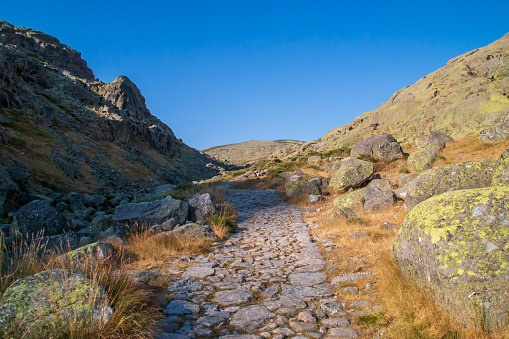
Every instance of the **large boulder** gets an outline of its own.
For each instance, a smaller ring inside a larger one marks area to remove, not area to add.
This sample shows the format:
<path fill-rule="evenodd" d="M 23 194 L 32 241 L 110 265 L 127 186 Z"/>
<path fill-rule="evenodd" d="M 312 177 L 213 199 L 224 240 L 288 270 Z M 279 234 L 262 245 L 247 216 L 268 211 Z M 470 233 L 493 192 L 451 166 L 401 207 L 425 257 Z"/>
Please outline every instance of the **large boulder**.
<path fill-rule="evenodd" d="M 132 203 L 128 203 L 117 206 L 112 219 L 112 223 L 119 226 L 131 226 L 135 225 L 147 227 L 157 224 L 162 224 L 171 219 L 178 224 L 182 224 L 186 221 L 188 216 L 189 206 L 186 202 L 174 199 L 168 196 L 166 198 L 150 202 Z"/>
<path fill-rule="evenodd" d="M 103 325 L 111 318 L 113 311 L 109 304 L 108 298 L 103 288 L 80 273 L 68 270 L 54 269 L 49 271 L 42 272 L 16 281 L 5 291 L 0 302 L 0 331 L 10 335 L 24 333 L 29 338 L 49 338 L 51 334 L 58 333 L 60 326 L 69 326 L 70 321 L 75 322 L 82 321 L 90 326 L 94 323 Z M 67 333 L 68 328 L 62 328 L 63 333 Z"/>
<path fill-rule="evenodd" d="M 362 140 L 356 144 L 352 147 L 350 155 L 355 158 L 363 156 L 370 156 L 378 158 L 380 160 L 394 160 L 399 159 L 403 157 L 403 153 L 401 147 L 395 138 L 390 134 L 383 134 L 370 137 Z"/>
<path fill-rule="evenodd" d="M 417 147 L 421 149 L 429 145 L 437 146 L 441 149 L 445 148 L 447 143 L 453 141 L 453 139 L 449 136 L 441 132 L 433 130 L 428 135 L 419 137 L 414 139 L 415 142 Z"/>
<path fill-rule="evenodd" d="M 502 124 L 498 125 L 492 126 L 482 130 L 478 138 L 478 144 L 487 143 L 493 143 L 499 141 L 506 140 L 509 136 L 509 124 Z"/>
<path fill-rule="evenodd" d="M 216 209 L 212 201 L 212 199 L 209 193 L 203 194 L 197 194 L 192 198 L 188 200 L 189 208 L 189 221 L 195 222 L 209 218 L 216 213 Z"/>
<path fill-rule="evenodd" d="M 487 187 L 491 185 L 493 173 L 498 163 L 491 161 L 480 161 L 478 162 L 472 162 L 452 164 L 437 168 L 434 168 L 424 172 L 407 186 L 408 190 L 405 201 L 405 205 L 408 211 L 412 210 L 417 204 L 431 197 L 448 191 L 466 189 Z"/>
<path fill-rule="evenodd" d="M 417 171 L 421 171 L 429 169 L 432 167 L 433 163 L 440 153 L 442 147 L 432 144 L 426 146 L 419 150 L 412 152 L 409 156 L 407 160 L 407 166 L 412 169 Z"/>
<path fill-rule="evenodd" d="M 290 197 L 294 197 L 299 199 L 302 198 L 306 198 L 310 195 L 320 195 L 321 191 L 320 186 L 313 182 L 305 181 L 291 181 L 286 184 L 286 195 Z"/>
<path fill-rule="evenodd" d="M 351 188 L 355 188 L 361 186 L 365 182 L 373 175 L 374 171 L 372 163 L 370 162 L 352 158 L 350 158 L 343 161 L 341 166 L 334 174 L 328 185 L 338 192 L 343 192 Z"/>
<path fill-rule="evenodd" d="M 63 232 L 69 230 L 70 226 L 67 220 L 58 210 L 51 206 L 48 201 L 39 200 L 35 200 L 21 207 L 14 215 L 12 226 L 13 231 L 17 231 L 23 235 L 31 236 L 43 231 L 45 236 L 55 235 Z"/>
<path fill-rule="evenodd" d="M 396 200 L 396 196 L 392 190 L 381 189 L 375 185 L 371 185 L 366 191 L 364 198 L 364 209 L 368 212 L 376 212 L 388 209 L 395 204 Z"/>
<path fill-rule="evenodd" d="M 17 200 L 21 194 L 18 186 L 12 179 L 8 172 L 0 164 L 0 217 L 10 212 L 14 212 L 18 207 Z"/>
<path fill-rule="evenodd" d="M 490 187 L 447 192 L 429 199 L 417 205 L 404 220 L 396 238 L 393 251 L 402 273 L 421 287 L 431 291 L 436 303 L 447 310 L 454 319 L 465 326 L 475 328 L 483 327 L 488 333 L 509 326 L 509 296 L 508 292 L 509 268 L 509 187 Z"/>
<path fill-rule="evenodd" d="M 334 199 L 334 206 L 337 208 L 352 208 L 354 209 L 363 208 L 364 198 L 367 188 L 363 188 L 355 191 L 343 194 Z"/>

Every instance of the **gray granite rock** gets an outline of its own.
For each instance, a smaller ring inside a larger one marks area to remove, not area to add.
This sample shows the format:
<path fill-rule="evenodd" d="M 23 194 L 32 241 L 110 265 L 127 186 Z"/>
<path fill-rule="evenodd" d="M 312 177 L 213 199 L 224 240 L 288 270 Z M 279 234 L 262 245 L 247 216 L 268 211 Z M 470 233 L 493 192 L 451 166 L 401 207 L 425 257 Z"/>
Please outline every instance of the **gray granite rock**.
<path fill-rule="evenodd" d="M 263 306 L 249 306 L 238 311 L 232 318 L 230 324 L 235 327 L 243 331 L 250 333 L 254 332 L 261 327 L 264 323 L 270 319 L 274 318 L 276 315 Z"/>

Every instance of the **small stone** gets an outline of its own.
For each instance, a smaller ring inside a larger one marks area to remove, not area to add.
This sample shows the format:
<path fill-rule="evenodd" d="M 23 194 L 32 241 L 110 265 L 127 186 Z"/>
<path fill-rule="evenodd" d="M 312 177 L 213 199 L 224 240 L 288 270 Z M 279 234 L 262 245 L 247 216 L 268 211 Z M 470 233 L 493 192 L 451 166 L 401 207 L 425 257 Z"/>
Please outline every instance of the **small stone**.
<path fill-rule="evenodd" d="M 221 306 L 230 306 L 242 304 L 254 301 L 255 299 L 253 295 L 245 291 L 241 290 L 226 290 L 217 292 L 213 300 L 213 302 Z"/>
<path fill-rule="evenodd" d="M 396 230 L 400 227 L 399 226 L 388 222 L 384 222 L 381 226 L 381 229 L 386 230 Z"/>
<path fill-rule="evenodd" d="M 318 329 L 318 326 L 315 324 L 302 322 L 290 321 L 289 324 L 292 330 L 298 333 L 305 332 L 313 331 Z"/>
<path fill-rule="evenodd" d="M 342 338 L 357 338 L 359 337 L 357 332 L 353 329 L 344 327 L 339 327 L 341 328 L 332 328 L 328 331 L 330 336 L 334 336 Z"/>
<path fill-rule="evenodd" d="M 213 326 L 218 323 L 225 320 L 222 318 L 209 316 L 206 316 L 199 318 L 195 324 L 202 325 L 209 327 Z"/>
<path fill-rule="evenodd" d="M 193 331 L 197 336 L 204 337 L 211 337 L 214 335 L 214 331 L 210 329 L 194 328 Z"/>
<path fill-rule="evenodd" d="M 232 313 L 236 312 L 241 308 L 238 306 L 230 306 L 232 307 L 228 307 L 224 309 L 226 311 L 224 312 L 228 312 Z"/>
<path fill-rule="evenodd" d="M 276 316 L 275 314 L 270 312 L 266 307 L 262 306 L 256 306 L 252 305 L 254 306 L 249 306 L 238 311 L 232 318 L 230 324 L 235 327 L 246 332 L 250 333 L 254 332 L 268 320 Z"/>
<path fill-rule="evenodd" d="M 288 328 L 282 327 L 281 327 L 274 330 L 273 333 L 282 334 L 287 336 L 294 335 L 295 333 L 294 331 Z"/>
<path fill-rule="evenodd" d="M 285 316 L 294 316 L 297 312 L 297 310 L 293 308 L 288 308 L 284 307 L 279 309 L 276 311 L 277 314 Z"/>
<path fill-rule="evenodd" d="M 357 231 L 347 236 L 347 238 L 352 239 L 359 239 L 371 236 L 371 234 L 367 231 Z"/>
<path fill-rule="evenodd" d="M 209 276 L 214 275 L 214 271 L 215 272 L 213 268 L 205 267 L 190 267 L 182 275 L 183 278 L 191 277 L 198 278 L 203 278 Z"/>
<path fill-rule="evenodd" d="M 321 321 L 321 325 L 327 327 L 343 327 L 350 326 L 350 321 L 346 318 L 329 318 Z"/>
<path fill-rule="evenodd" d="M 173 300 L 164 310 L 164 314 L 169 315 L 175 315 L 194 314 L 198 314 L 200 310 L 200 306 L 196 304 L 187 301 L 181 300 Z"/>
<path fill-rule="evenodd" d="M 311 286 L 322 283 L 326 280 L 327 276 L 325 273 L 294 273 L 289 276 L 290 282 L 292 285 L 299 286 Z"/>
<path fill-rule="evenodd" d="M 346 315 L 346 312 L 344 312 L 343 308 L 339 300 L 334 298 L 330 298 L 332 299 L 325 299 L 320 301 L 320 306 L 321 310 L 329 316 L 340 315 Z"/>
<path fill-rule="evenodd" d="M 370 283 L 366 283 L 364 287 L 366 290 L 373 290 L 374 288 L 374 284 Z"/>
<path fill-rule="evenodd" d="M 357 301 L 353 301 L 350 305 L 350 307 L 357 308 L 362 308 L 369 307 L 370 305 L 370 303 L 368 301 L 364 300 L 355 300 Z"/>
<path fill-rule="evenodd" d="M 308 311 L 303 311 L 298 314 L 297 319 L 302 322 L 309 323 L 316 323 L 317 321 L 316 317 L 312 312 Z"/>

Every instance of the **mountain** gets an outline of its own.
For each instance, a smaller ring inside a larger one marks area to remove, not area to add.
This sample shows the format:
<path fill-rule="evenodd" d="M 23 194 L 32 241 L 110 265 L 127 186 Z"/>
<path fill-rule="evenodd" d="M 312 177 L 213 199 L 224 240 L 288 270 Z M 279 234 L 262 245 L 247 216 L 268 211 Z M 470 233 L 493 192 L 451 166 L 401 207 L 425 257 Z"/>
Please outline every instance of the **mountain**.
<path fill-rule="evenodd" d="M 146 107 L 145 99 L 135 84 L 127 76 L 120 76 L 109 84 L 98 80 L 79 53 L 50 35 L 28 28 L 16 27 L 4 21 L 0 21 L 0 162 L 7 168 L 28 171 L 31 175 L 29 182 L 33 187 L 44 187 L 65 191 L 71 190 L 108 192 L 113 191 L 133 192 L 141 187 L 160 183 L 178 183 L 209 178 L 218 174 L 223 170 L 223 164 L 188 146 L 175 136 L 171 129 L 154 116 Z"/>
<path fill-rule="evenodd" d="M 245 142 L 213 147 L 202 151 L 221 162 L 242 166 L 273 156 L 280 157 L 284 157 L 304 144 L 306 142 L 294 140 L 277 140 L 273 141 L 255 140 Z"/>
<path fill-rule="evenodd" d="M 432 129 L 447 133 L 454 138 L 475 133 L 488 126 L 508 120 L 509 106 L 509 33 L 498 40 L 485 47 L 474 50 L 452 59 L 443 67 L 422 78 L 415 83 L 396 92 L 378 108 L 359 116 L 350 123 L 331 130 L 315 143 L 320 148 L 350 146 L 364 138 L 377 134 L 391 133 L 401 142 L 411 143 L 414 137 L 427 133 Z"/>

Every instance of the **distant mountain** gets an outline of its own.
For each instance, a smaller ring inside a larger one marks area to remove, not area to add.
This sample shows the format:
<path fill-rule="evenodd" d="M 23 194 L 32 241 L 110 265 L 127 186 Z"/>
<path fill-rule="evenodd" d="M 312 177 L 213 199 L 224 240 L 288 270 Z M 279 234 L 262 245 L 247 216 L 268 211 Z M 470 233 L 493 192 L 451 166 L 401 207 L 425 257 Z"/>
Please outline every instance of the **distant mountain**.
<path fill-rule="evenodd" d="M 454 137 L 458 137 L 474 133 L 489 125 L 509 120 L 509 33 L 498 40 L 485 47 L 474 50 L 452 59 L 442 68 L 422 78 L 415 83 L 396 92 L 377 109 L 363 114 L 350 123 L 331 130 L 316 142 L 319 148 L 350 146 L 362 139 L 376 134 L 391 133 L 401 142 L 412 142 L 413 138 L 428 132 L 432 129 L 444 132 Z"/>
<path fill-rule="evenodd" d="M 220 161 L 230 164 L 242 166 L 252 163 L 262 159 L 268 158 L 272 156 L 280 158 L 285 156 L 293 152 L 305 143 L 304 141 L 290 140 L 277 140 L 273 141 L 255 140 L 245 142 L 213 147 L 202 151 L 203 152 Z"/>
<path fill-rule="evenodd" d="M 111 83 L 103 83 L 96 78 L 79 53 L 50 35 L 28 28 L 15 27 L 4 21 L 0 21 L 0 162 L 7 168 L 20 168 L 31 173 L 29 184 L 34 187 L 47 187 L 58 190 L 111 191 L 134 191 L 144 186 L 158 183 L 174 183 L 209 178 L 220 173 L 224 165 L 185 144 L 177 138 L 169 127 L 153 116 L 146 106 L 145 99 L 135 84 L 127 76 L 121 76 Z"/>

